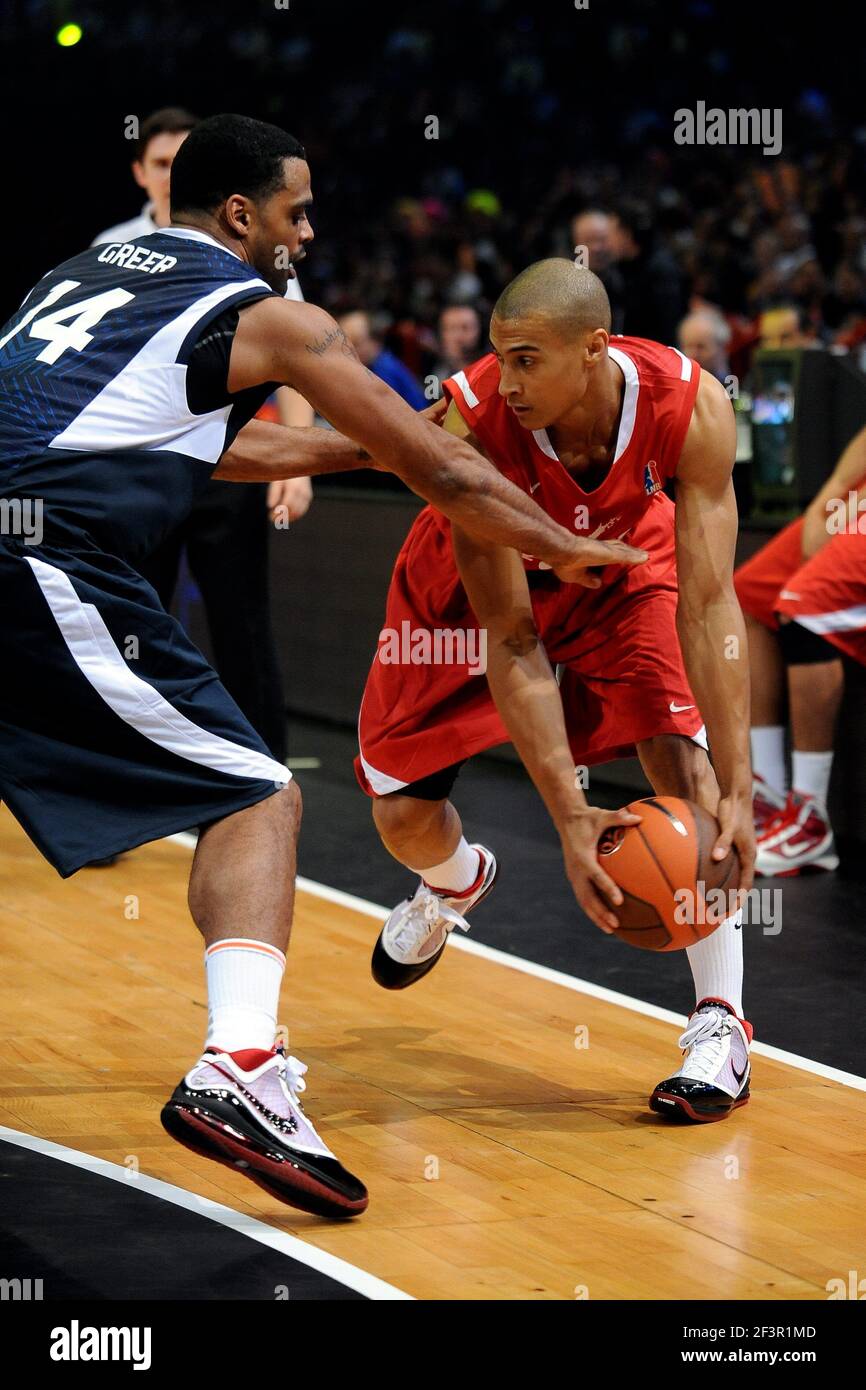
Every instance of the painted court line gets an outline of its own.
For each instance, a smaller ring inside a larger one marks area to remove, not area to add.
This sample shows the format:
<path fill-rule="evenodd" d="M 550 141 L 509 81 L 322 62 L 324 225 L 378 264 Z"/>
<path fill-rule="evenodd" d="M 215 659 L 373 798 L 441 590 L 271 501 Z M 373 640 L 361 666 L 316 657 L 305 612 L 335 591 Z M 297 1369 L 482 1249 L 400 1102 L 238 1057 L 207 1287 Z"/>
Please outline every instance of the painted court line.
<path fill-rule="evenodd" d="M 334 1280 L 345 1287 L 376 1301 L 414 1301 L 412 1296 L 345 1261 L 255 1218 L 161 1180 L 139 1172 L 133 1180 L 136 1189 L 211 1220 L 290 1258 Z M 122 1166 L 35 1136 L 0 1126 L 0 1141 L 12 1143 L 111 1180 L 131 1184 L 129 1170 Z"/>
<path fill-rule="evenodd" d="M 454 932 L 448 948 L 460 950 L 500 965 L 629 1010 L 635 1013 L 682 1028 L 685 1016 L 540 964 L 469 939 Z M 866 1077 L 844 1071 L 761 1042 L 754 1042 L 751 1049 L 753 1053 L 866 1093 Z M 392 909 L 298 875 L 297 882 L 298 890 L 365 915 L 382 923 Z M 180 833 L 166 838 L 193 848 L 197 840 L 189 833 Z"/>

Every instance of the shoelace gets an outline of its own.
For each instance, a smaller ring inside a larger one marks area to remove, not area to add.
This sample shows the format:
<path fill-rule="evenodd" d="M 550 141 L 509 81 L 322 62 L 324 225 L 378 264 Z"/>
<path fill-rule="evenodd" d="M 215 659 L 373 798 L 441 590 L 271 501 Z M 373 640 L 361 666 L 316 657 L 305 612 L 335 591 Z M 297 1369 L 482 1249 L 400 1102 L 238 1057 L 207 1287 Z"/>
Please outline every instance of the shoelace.
<path fill-rule="evenodd" d="M 789 792 L 784 806 L 775 813 L 768 821 L 766 833 L 775 832 L 790 824 L 798 823 L 804 811 L 808 806 L 808 799 L 795 797 L 795 793 Z"/>
<path fill-rule="evenodd" d="M 417 895 L 408 908 L 402 924 L 394 939 L 394 945 L 402 952 L 409 952 L 418 948 L 429 935 L 433 932 L 440 921 L 448 921 L 455 925 L 463 924 L 464 919 L 453 909 L 444 904 L 437 894 L 428 890 L 420 896 Z"/>
<path fill-rule="evenodd" d="M 308 1066 L 292 1055 L 286 1054 L 282 1047 L 277 1047 L 276 1052 L 279 1059 L 279 1076 L 293 1095 L 304 1092 L 306 1088 L 304 1076 L 308 1070 Z"/>
<path fill-rule="evenodd" d="M 717 1070 L 723 1060 L 724 1046 L 732 1031 L 732 1023 L 729 1014 L 716 1008 L 708 1008 L 700 1011 L 693 1016 L 679 1040 L 679 1045 L 683 1050 L 692 1049 L 686 1064 L 690 1074 L 694 1072 L 712 1074 Z"/>

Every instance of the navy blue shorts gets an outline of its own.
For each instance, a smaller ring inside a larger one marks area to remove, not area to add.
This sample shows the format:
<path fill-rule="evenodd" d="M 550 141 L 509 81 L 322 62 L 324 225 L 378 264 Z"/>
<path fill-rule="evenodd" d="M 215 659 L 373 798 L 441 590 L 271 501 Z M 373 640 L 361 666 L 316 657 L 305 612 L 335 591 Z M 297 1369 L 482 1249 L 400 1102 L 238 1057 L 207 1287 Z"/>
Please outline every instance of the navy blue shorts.
<path fill-rule="evenodd" d="M 124 561 L 91 549 L 62 549 L 1 538 L 0 557 L 0 797 L 51 865 L 65 878 L 84 865 L 160 837 L 214 821 L 271 795 L 290 780 L 290 772 L 274 758 L 178 623 L 162 607 L 154 589 Z"/>

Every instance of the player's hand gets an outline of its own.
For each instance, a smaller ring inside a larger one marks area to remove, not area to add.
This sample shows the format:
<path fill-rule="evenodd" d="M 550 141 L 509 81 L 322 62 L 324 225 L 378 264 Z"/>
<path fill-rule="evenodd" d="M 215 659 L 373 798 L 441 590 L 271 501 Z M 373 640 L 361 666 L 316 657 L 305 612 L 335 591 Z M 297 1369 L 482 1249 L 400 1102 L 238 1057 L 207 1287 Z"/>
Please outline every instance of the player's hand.
<path fill-rule="evenodd" d="M 419 412 L 420 416 L 437 425 L 441 425 L 447 412 L 450 402 L 448 396 L 444 396 L 423 410 Z"/>
<path fill-rule="evenodd" d="M 750 790 L 720 800 L 716 814 L 722 830 L 712 850 L 712 859 L 718 863 L 726 857 L 732 845 L 736 848 L 740 861 L 740 891 L 738 897 L 738 906 L 742 906 L 742 897 L 752 888 L 756 850 L 752 799 Z"/>
<path fill-rule="evenodd" d="M 621 890 L 602 868 L 598 858 L 597 845 L 602 832 L 610 827 L 640 824 L 641 817 L 624 809 L 609 811 L 588 807 L 574 815 L 560 831 L 566 872 L 578 902 L 586 914 L 604 932 L 610 934 L 618 928 L 618 920 L 610 909 L 610 905 L 619 906 L 623 901 Z"/>
<path fill-rule="evenodd" d="M 555 567 L 555 573 L 562 580 L 589 588 L 598 588 L 602 581 L 600 575 L 593 572 L 595 568 L 613 564 L 624 565 L 636 565 L 644 563 L 648 557 L 648 553 L 620 541 L 604 541 L 588 538 L 578 539 L 579 553 L 566 563 Z"/>
<path fill-rule="evenodd" d="M 267 501 L 269 519 L 274 523 L 280 522 L 284 525 L 298 520 L 308 511 L 313 495 L 311 480 L 307 478 L 291 478 L 272 481 L 268 486 Z"/>

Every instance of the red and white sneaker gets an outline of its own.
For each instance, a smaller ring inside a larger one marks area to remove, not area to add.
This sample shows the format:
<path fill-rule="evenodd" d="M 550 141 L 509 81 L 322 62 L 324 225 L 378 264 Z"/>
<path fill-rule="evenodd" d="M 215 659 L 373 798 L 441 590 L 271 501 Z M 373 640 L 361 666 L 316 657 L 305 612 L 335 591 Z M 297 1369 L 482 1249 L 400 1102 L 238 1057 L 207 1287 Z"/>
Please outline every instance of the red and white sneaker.
<path fill-rule="evenodd" d="M 492 890 L 498 874 L 497 862 L 492 852 L 481 845 L 470 846 L 479 853 L 479 872 L 475 883 L 462 893 L 451 893 L 430 887 L 421 879 L 415 896 L 398 904 L 385 922 L 373 952 L 371 966 L 374 978 L 382 987 L 393 990 L 405 988 L 427 974 L 437 962 L 454 927 L 469 931 L 465 915 Z"/>
<path fill-rule="evenodd" d="M 752 1024 L 738 1018 L 729 1004 L 721 1000 L 706 997 L 699 1002 L 679 1040 L 679 1046 L 685 1050 L 685 1058 L 679 1071 L 657 1085 L 649 1101 L 651 1109 L 675 1121 L 711 1122 L 724 1119 L 735 1109 L 747 1103 L 750 1096 L 750 1067 L 749 1054 L 753 1033 Z"/>
<path fill-rule="evenodd" d="M 756 836 L 760 836 L 766 829 L 770 821 L 778 815 L 784 808 L 786 804 L 786 794 L 778 791 L 756 772 L 753 776 L 753 814 Z"/>
<path fill-rule="evenodd" d="M 319 1137 L 299 1102 L 297 1093 L 305 1090 L 306 1066 L 279 1048 L 275 1052 L 250 1049 L 229 1053 L 209 1047 L 177 1087 L 161 1113 L 161 1122 L 169 1135 L 194 1152 L 238 1170 L 274 1196 L 301 1210 L 328 1217 L 350 1217 L 365 1211 L 369 1197 L 363 1183 L 344 1168 Z"/>
<path fill-rule="evenodd" d="M 802 795 L 792 791 L 788 796 L 785 806 L 765 827 L 762 833 L 758 833 L 755 873 L 762 876 L 792 877 L 805 870 L 832 871 L 838 868 L 839 860 L 835 847 L 833 832 L 825 811 L 814 797 Z"/>

